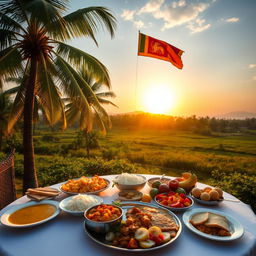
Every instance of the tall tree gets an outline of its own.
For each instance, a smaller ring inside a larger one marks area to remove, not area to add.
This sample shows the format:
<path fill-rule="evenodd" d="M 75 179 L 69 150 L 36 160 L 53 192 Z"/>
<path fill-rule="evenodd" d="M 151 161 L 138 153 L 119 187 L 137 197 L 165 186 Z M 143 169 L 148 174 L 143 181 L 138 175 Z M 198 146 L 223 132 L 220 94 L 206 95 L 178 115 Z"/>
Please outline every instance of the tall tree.
<path fill-rule="evenodd" d="M 101 132 L 105 134 L 107 129 L 111 127 L 111 121 L 108 114 L 102 105 L 110 104 L 117 107 L 113 102 L 108 99 L 115 97 L 114 91 L 110 91 L 110 84 L 105 84 L 102 80 L 94 76 L 93 72 L 84 67 L 83 68 L 79 70 L 79 74 L 84 80 L 91 88 L 100 104 L 95 104 L 94 99 L 90 97 L 87 90 L 81 88 L 84 95 L 87 99 L 91 110 L 94 114 L 92 117 L 91 122 L 86 122 L 86 116 L 84 115 L 85 111 L 81 105 L 79 99 L 78 101 L 70 99 L 66 99 L 67 103 L 66 108 L 66 113 L 68 124 L 71 124 L 78 120 L 80 125 L 80 130 L 83 132 L 86 142 L 87 157 L 89 157 L 90 139 L 90 131 L 92 127 L 94 118 L 99 125 Z M 109 90 L 107 91 L 103 91 L 106 86 Z"/>
<path fill-rule="evenodd" d="M 64 105 L 61 99 L 61 92 L 76 101 L 79 97 L 80 104 L 84 107 L 86 119 L 88 123 L 91 121 L 91 113 L 89 104 L 81 89 L 85 88 L 95 104 L 101 106 L 91 88 L 77 72 L 76 70 L 83 66 L 87 66 L 95 75 L 110 86 L 110 79 L 106 67 L 93 56 L 67 44 L 66 41 L 77 37 L 85 36 L 92 38 L 97 45 L 95 34 L 101 26 L 106 28 L 113 37 L 116 23 L 114 17 L 109 10 L 103 7 L 89 7 L 80 9 L 70 14 L 64 15 L 68 7 L 68 0 L 39 0 L 35 1 L 27 0 L 2 0 L 0 4 L 0 77 L 17 76 L 23 68 L 25 73 L 21 87 L 15 98 L 8 126 L 8 130 L 10 131 L 22 112 L 24 117 L 23 133 L 24 161 L 23 192 L 28 188 L 38 186 L 36 171 L 34 161 L 33 132 L 33 117 L 35 101 L 35 95 L 39 95 L 42 100 L 47 103 L 46 113 L 49 119 L 52 124 L 56 123 L 60 118 L 64 116 Z"/>

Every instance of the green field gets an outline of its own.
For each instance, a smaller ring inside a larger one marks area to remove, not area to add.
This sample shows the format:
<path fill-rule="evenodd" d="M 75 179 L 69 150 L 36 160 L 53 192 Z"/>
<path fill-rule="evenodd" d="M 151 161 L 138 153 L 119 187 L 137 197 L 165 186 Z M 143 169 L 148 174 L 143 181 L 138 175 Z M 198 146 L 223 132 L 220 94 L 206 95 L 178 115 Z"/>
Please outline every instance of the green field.
<path fill-rule="evenodd" d="M 256 168 L 256 135 L 228 134 L 217 134 L 210 136 L 205 136 L 197 135 L 193 133 L 176 131 L 178 132 L 162 130 L 139 130 L 139 131 L 124 129 L 111 129 L 106 136 L 99 136 L 99 148 L 91 150 L 91 157 L 103 157 L 109 159 L 125 159 L 132 163 L 136 163 L 145 168 L 147 172 L 166 173 L 164 174 L 176 176 L 185 170 L 190 170 L 195 172 L 203 182 L 210 178 L 211 171 L 215 169 L 232 172 L 238 170 L 242 170 L 250 174 L 255 174 Z M 69 130 L 64 132 L 53 132 L 37 131 L 35 137 L 35 148 L 40 141 L 40 147 L 45 147 L 50 152 L 45 155 L 62 155 L 61 152 L 52 153 L 51 150 L 71 143 L 76 139 L 77 131 L 73 130 Z M 78 157 L 86 157 L 86 152 L 85 148 L 81 148 L 68 151 L 67 156 L 71 159 Z M 42 143 L 42 138 L 45 134 L 49 134 L 59 139 L 59 141 L 52 142 L 44 141 Z"/>

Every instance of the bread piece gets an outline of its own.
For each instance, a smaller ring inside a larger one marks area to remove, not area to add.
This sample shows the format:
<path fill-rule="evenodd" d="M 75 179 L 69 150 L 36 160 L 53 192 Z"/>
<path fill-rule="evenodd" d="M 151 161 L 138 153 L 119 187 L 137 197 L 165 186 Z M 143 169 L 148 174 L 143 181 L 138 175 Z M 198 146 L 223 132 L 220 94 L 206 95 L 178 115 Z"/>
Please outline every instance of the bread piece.
<path fill-rule="evenodd" d="M 55 196 L 56 196 L 60 193 L 57 191 L 54 192 L 42 191 L 34 189 L 29 189 L 26 191 L 30 194 L 35 194 L 45 196 L 50 196 L 48 197 Z"/>
<path fill-rule="evenodd" d="M 217 214 L 209 213 L 209 217 L 207 221 L 204 224 L 205 226 L 210 227 L 215 227 L 223 229 L 229 232 L 230 232 L 229 227 L 228 220 L 223 216 Z"/>
<path fill-rule="evenodd" d="M 190 220 L 190 223 L 193 225 L 199 225 L 204 223 L 208 220 L 209 216 L 209 213 L 207 212 L 202 212 L 200 213 L 194 214 Z"/>

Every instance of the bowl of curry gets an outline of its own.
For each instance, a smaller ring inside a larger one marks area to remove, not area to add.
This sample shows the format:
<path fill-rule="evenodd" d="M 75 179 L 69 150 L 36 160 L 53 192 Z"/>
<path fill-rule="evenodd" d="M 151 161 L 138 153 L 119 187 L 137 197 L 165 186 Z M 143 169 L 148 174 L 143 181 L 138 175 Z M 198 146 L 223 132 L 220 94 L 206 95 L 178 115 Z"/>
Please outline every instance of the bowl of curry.
<path fill-rule="evenodd" d="M 13 206 L 5 211 L 1 217 L 0 220 L 3 225 L 11 227 L 20 228 L 29 227 L 41 224 L 46 222 L 52 219 L 57 216 L 60 212 L 59 207 L 59 203 L 54 201 L 46 200 L 45 200 L 41 202 L 29 202 L 24 204 L 16 205 Z"/>

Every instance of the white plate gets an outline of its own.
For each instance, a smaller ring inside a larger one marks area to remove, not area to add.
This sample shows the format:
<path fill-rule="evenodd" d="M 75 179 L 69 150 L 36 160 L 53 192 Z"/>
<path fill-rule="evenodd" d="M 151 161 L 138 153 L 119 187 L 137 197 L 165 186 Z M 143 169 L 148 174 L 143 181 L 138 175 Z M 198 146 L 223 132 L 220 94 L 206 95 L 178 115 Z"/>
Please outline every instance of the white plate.
<path fill-rule="evenodd" d="M 2 224 L 9 227 L 20 228 L 30 227 L 44 223 L 52 219 L 57 216 L 60 212 L 59 207 L 59 203 L 55 201 L 45 200 L 41 202 L 39 202 L 31 201 L 27 203 L 18 205 L 15 205 L 5 211 L 1 217 L 0 220 Z M 40 221 L 29 224 L 21 224 L 23 225 L 18 224 L 14 224 L 10 222 L 9 221 L 9 217 L 10 215 L 18 210 L 34 205 L 41 205 L 43 204 L 49 204 L 55 206 L 55 212 L 49 217 Z"/>
<path fill-rule="evenodd" d="M 202 200 L 193 196 L 192 194 L 191 196 L 194 200 L 196 202 L 200 204 L 207 205 L 217 205 L 222 202 L 223 202 L 223 198 L 222 200 L 214 201 L 208 201 Z"/>
<path fill-rule="evenodd" d="M 244 229 L 241 223 L 229 215 L 226 214 L 226 213 L 214 210 L 211 210 L 203 208 L 198 208 L 190 211 L 185 212 L 183 215 L 183 221 L 186 226 L 192 231 L 198 235 L 207 238 L 211 240 L 224 241 L 229 241 L 234 240 L 239 238 L 243 235 L 244 231 Z M 218 214 L 225 217 L 228 221 L 231 232 L 231 236 L 218 236 L 207 234 L 202 232 L 197 229 L 189 222 L 193 215 L 202 212 L 208 212 Z"/>
<path fill-rule="evenodd" d="M 83 211 L 72 211 L 65 208 L 65 207 L 70 200 L 72 200 L 75 195 L 70 197 L 69 197 L 62 200 L 59 205 L 60 209 L 72 215 L 79 216 L 83 216 L 85 210 Z M 98 202 L 95 205 L 103 203 L 103 199 L 101 197 L 94 195 L 87 195 L 92 197 L 96 199 L 97 199 Z M 90 208 L 92 206 L 91 204 Z"/>
<path fill-rule="evenodd" d="M 99 190 L 95 191 L 82 193 L 70 192 L 66 191 L 62 189 L 62 185 L 63 185 L 67 182 L 64 182 L 64 183 L 60 185 L 59 190 L 67 194 L 71 195 L 86 194 L 90 194 L 90 195 L 94 194 L 98 194 L 103 191 L 107 189 L 107 187 L 108 189 L 110 185 L 110 181 L 108 179 L 104 178 L 103 179 L 107 182 L 107 186 Z M 76 180 L 81 179 L 79 178 L 75 179 L 73 180 Z"/>

